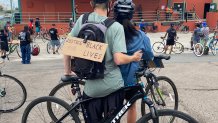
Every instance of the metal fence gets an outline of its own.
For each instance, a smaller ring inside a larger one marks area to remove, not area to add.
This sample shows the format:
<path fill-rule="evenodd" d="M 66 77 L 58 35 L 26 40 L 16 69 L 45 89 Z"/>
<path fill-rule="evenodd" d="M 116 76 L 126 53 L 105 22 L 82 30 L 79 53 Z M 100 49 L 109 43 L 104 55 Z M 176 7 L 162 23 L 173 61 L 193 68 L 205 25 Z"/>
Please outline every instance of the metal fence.
<path fill-rule="evenodd" d="M 31 13 L 24 12 L 26 13 L 21 13 L 17 14 L 18 18 L 17 16 L 16 18 L 16 14 L 14 18 L 15 18 L 15 23 L 28 23 L 30 19 L 32 19 L 39 18 L 41 23 L 54 23 L 65 22 L 69 22 L 69 19 L 74 17 L 71 16 L 73 16 L 71 12 L 54 12 L 56 13 L 48 12 L 42 12 L 44 13 L 40 12 L 42 13 L 38 12 L 29 12 Z"/>
<path fill-rule="evenodd" d="M 69 22 L 69 19 L 74 17 L 73 16 L 72 12 L 54 12 L 56 13 L 47 12 L 41 13 L 43 12 L 26 12 L 24 13 L 16 13 L 15 18 L 15 23 L 28 23 L 30 19 L 35 19 L 36 17 L 40 18 L 40 22 L 43 23 L 54 23 Z M 145 11 L 140 14 L 139 13 L 135 13 L 133 19 L 134 22 L 139 23 L 142 19 L 147 22 L 160 21 L 179 21 L 184 19 L 184 15 L 180 12 L 175 12 L 172 14 L 167 13 L 164 11 Z M 189 13 L 187 19 L 189 20 L 193 20 L 198 19 L 195 13 Z M 77 19 L 80 15 L 86 13 L 84 12 L 80 12 L 82 13 L 77 13 L 76 17 Z M 113 13 L 110 13 L 110 17 L 112 18 L 113 17 Z"/>

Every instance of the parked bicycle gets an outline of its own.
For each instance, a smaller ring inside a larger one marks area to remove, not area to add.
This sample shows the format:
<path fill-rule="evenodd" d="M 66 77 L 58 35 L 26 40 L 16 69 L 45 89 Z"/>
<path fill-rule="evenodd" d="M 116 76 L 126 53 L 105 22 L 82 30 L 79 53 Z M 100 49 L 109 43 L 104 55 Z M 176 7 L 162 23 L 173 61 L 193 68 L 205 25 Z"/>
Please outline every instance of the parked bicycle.
<path fill-rule="evenodd" d="M 165 51 L 166 43 L 166 39 L 161 37 L 162 41 L 163 42 L 155 42 L 152 47 L 153 51 L 157 53 L 163 53 Z M 176 38 L 175 43 L 173 46 L 172 52 L 174 52 L 176 54 L 182 54 L 180 53 L 184 52 L 184 47 L 181 43 L 177 41 L 177 40 Z"/>
<path fill-rule="evenodd" d="M 25 102 L 27 97 L 27 93 L 25 88 L 21 81 L 20 81 L 16 78 L 12 76 L 4 74 L 3 74 L 0 69 L 0 113 L 5 113 L 12 112 L 20 108 Z M 3 61 L 2 64 L 4 63 Z"/>
<path fill-rule="evenodd" d="M 35 100 L 28 105 L 24 112 L 22 119 L 22 123 L 35 122 L 33 121 L 46 123 L 49 122 L 54 122 L 58 123 L 63 122 L 73 122 L 78 123 L 83 122 L 82 118 L 78 117 L 80 112 L 81 113 L 82 113 L 84 117 L 83 117 L 86 122 L 87 115 L 86 110 L 84 107 L 84 103 L 88 103 L 90 101 L 95 99 L 93 98 L 92 98 L 84 100 L 82 99 L 82 95 L 80 87 L 81 81 L 82 83 L 83 78 L 81 78 L 73 76 L 70 76 L 62 78 L 63 81 L 67 82 L 71 81 L 72 86 L 74 89 L 70 92 L 73 93 L 78 94 L 76 101 L 77 102 L 72 102 L 71 106 L 64 101 L 55 97 L 42 97 Z M 139 82 L 136 86 L 125 87 L 117 91 L 134 90 L 138 90 L 138 94 L 137 92 L 126 104 L 119 108 L 119 111 L 115 111 L 111 112 L 111 114 L 107 116 L 100 122 L 105 123 L 114 123 L 118 122 L 136 100 L 141 99 L 142 99 L 143 103 L 148 105 L 149 108 L 151 112 L 141 117 L 137 122 L 138 123 L 150 122 L 152 121 L 156 123 L 161 122 L 173 122 L 177 123 L 180 122 L 197 123 L 197 121 L 188 115 L 178 111 L 174 110 L 156 110 L 156 109 L 153 103 L 147 96 L 148 92 L 145 92 L 144 87 L 143 83 Z M 149 69 L 145 68 L 143 69 L 139 69 L 138 73 L 137 71 L 135 75 L 139 78 L 143 76 L 151 79 L 148 79 L 148 84 L 146 88 L 152 88 L 153 85 L 151 84 L 156 78 L 156 77 Z M 39 111 L 39 113 L 34 113 L 35 111 Z M 65 93 L 66 96 L 69 93 Z M 47 110 L 44 108 L 47 107 Z M 47 115 L 44 113 L 48 113 Z M 161 57 L 158 58 L 162 59 Z"/>
<path fill-rule="evenodd" d="M 189 33 L 189 26 L 182 24 L 185 22 L 181 22 L 177 25 L 176 30 L 177 32 L 181 32 L 185 34 Z"/>
<path fill-rule="evenodd" d="M 207 41 L 205 44 L 205 41 L 204 36 L 201 36 L 200 38 L 200 42 L 194 45 L 194 51 L 193 49 L 194 54 L 198 57 L 202 56 L 205 52 L 207 52 L 211 51 L 211 52 L 215 57 L 216 53 L 217 48 L 216 50 L 217 41 L 215 39 L 214 34 L 210 34 L 209 37 L 208 43 Z M 204 50 L 209 50 L 207 51 Z"/>

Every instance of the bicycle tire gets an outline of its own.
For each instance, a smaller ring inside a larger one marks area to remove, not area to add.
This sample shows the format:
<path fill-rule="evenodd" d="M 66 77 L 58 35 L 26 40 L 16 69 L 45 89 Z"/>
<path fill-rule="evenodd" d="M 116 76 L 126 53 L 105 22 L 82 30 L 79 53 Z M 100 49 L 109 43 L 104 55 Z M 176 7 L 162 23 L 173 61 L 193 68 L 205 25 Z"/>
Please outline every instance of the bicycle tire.
<path fill-rule="evenodd" d="M 68 97 L 64 99 L 59 97 L 58 98 L 63 100 L 69 104 L 73 103 L 75 100 L 70 96 L 74 96 L 72 93 L 71 88 L 72 82 L 63 82 L 59 84 L 53 88 L 49 94 L 49 96 L 55 96 L 56 93 L 60 90 L 62 89 L 60 88 L 63 88 L 67 86 L 69 86 L 70 89 L 66 90 L 64 90 L 64 94 L 62 95 L 67 96 L 68 96 Z M 53 118 L 54 114 L 53 112 L 50 104 L 48 104 L 47 107 L 48 111 L 51 117 L 52 116 Z M 83 86 L 85 85 L 85 82 L 81 81 L 78 83 Z"/>
<path fill-rule="evenodd" d="M 216 47 L 214 42 L 213 44 L 213 40 L 210 44 L 209 42 L 209 47 L 213 55 L 215 56 L 217 52 L 216 51 Z"/>
<path fill-rule="evenodd" d="M 163 53 L 164 51 L 164 49 L 165 45 L 161 42 L 155 42 L 152 46 L 153 51 L 157 53 Z"/>
<path fill-rule="evenodd" d="M 34 100 L 28 105 L 23 114 L 22 119 L 22 123 L 28 123 L 27 120 L 28 120 L 28 116 L 29 116 L 32 109 L 34 109 L 34 107 L 41 103 L 41 106 L 44 101 L 46 103 L 50 102 L 50 103 L 52 102 L 58 104 L 58 107 L 61 106 L 68 111 L 71 109 L 71 106 L 64 101 L 55 97 L 45 96 L 47 97 L 41 97 Z M 72 118 L 72 120 L 76 121 L 74 122 L 76 123 L 80 123 L 80 120 L 75 113 L 76 112 L 71 112 L 70 114 Z M 57 121 L 57 117 L 51 117 L 51 119 L 49 117 L 50 121 L 52 118 L 53 121 Z M 35 122 L 39 122 L 41 121 L 37 121 Z M 30 121 L 31 123 L 33 122 L 31 121 Z M 61 116 L 63 115 L 62 113 Z M 46 123 L 45 121 L 44 123 Z"/>
<path fill-rule="evenodd" d="M 180 53 L 184 52 L 184 46 L 179 42 L 175 42 L 175 44 L 173 46 L 173 52 L 176 54 L 182 54 Z M 175 49 L 177 50 L 174 50 Z"/>
<path fill-rule="evenodd" d="M 50 54 L 53 52 L 51 42 L 48 42 L 46 46 L 47 53 Z"/>
<path fill-rule="evenodd" d="M 166 82 L 170 85 L 172 89 L 174 94 L 174 99 L 175 101 L 174 108 L 172 109 L 177 110 L 178 110 L 178 104 L 179 100 L 178 93 L 177 89 L 175 85 L 171 79 L 165 76 L 160 76 L 158 77 L 157 78 L 158 82 L 162 81 Z M 146 105 L 142 100 L 141 102 L 141 114 L 143 117 L 146 113 L 146 107 L 145 109 Z M 150 93 L 152 94 L 151 96 L 153 99 L 155 95 L 154 94 L 154 93 Z M 171 96 L 169 92 L 169 97 L 172 98 L 172 94 Z M 158 105 L 155 101 L 153 102 Z"/>
<path fill-rule="evenodd" d="M 4 74 L 5 75 L 0 75 L 0 78 L 6 78 L 12 80 L 18 84 L 22 91 L 22 96 L 23 94 L 22 99 L 19 104 L 13 107 L 14 108 L 6 109 L 0 109 L 0 112 L 5 113 L 12 112 L 18 109 L 25 103 L 27 96 L 26 88 L 25 87 L 22 83 L 21 81 L 20 81 L 16 78 L 12 76 Z M 3 83 L 3 81 L 0 82 Z M 11 83 L 10 86 L 12 86 Z M 9 104 L 12 105 L 12 103 Z M 7 94 L 7 89 L 6 92 Z M 0 99 L 2 98 L 1 96 Z"/>
<path fill-rule="evenodd" d="M 171 118 L 169 117 L 173 117 L 174 119 L 174 121 L 176 120 L 178 119 L 176 118 L 179 118 L 184 121 L 186 121 L 186 123 L 197 123 L 199 122 L 192 117 L 187 114 L 184 113 L 179 111 L 167 109 L 163 109 L 165 110 L 157 110 L 158 117 L 161 117 L 162 116 L 163 117 L 165 116 Z M 147 114 L 138 120 L 137 123 L 151 123 L 153 122 L 148 122 L 152 120 L 152 114 L 150 113 L 148 114 Z M 159 118 L 159 122 L 157 123 L 164 123 L 160 121 L 160 118 Z M 182 123 L 180 122 L 175 122 L 176 123 Z M 169 123 L 172 123 L 173 122 L 172 120 L 172 122 Z"/>
<path fill-rule="evenodd" d="M 16 49 L 16 46 L 13 44 L 9 44 L 8 48 L 9 46 L 9 50 L 10 51 L 6 52 L 7 57 L 8 56 L 13 53 Z"/>
<path fill-rule="evenodd" d="M 193 51 L 196 56 L 198 57 L 202 56 L 204 52 L 204 48 L 202 44 L 200 43 L 198 43 L 194 45 L 194 51 Z"/>
<path fill-rule="evenodd" d="M 21 51 L 19 43 L 17 47 L 16 46 L 16 50 L 18 57 L 22 58 L 21 57 Z"/>

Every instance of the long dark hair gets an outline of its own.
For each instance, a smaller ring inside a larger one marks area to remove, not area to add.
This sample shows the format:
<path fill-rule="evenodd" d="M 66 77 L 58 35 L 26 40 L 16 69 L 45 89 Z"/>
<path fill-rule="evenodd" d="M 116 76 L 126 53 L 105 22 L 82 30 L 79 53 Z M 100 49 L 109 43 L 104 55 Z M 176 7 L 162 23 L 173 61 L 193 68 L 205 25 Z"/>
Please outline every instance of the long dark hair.
<path fill-rule="evenodd" d="M 117 18 L 117 20 L 122 26 L 123 24 L 124 32 L 125 32 L 126 44 L 128 44 L 133 38 L 133 37 L 137 35 L 137 31 L 135 27 L 129 19 L 123 18 L 125 19 L 119 18 L 121 19 Z"/>
<path fill-rule="evenodd" d="M 29 29 L 28 25 L 25 25 L 24 28 L 24 32 L 28 32 L 29 30 Z"/>

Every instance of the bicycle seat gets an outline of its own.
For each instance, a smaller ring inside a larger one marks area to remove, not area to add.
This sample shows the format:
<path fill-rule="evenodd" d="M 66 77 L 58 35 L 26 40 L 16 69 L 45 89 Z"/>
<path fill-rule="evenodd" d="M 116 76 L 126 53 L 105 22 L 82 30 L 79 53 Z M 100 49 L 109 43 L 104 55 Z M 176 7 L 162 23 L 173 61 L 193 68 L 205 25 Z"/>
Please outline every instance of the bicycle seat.
<path fill-rule="evenodd" d="M 81 79 L 77 76 L 75 75 L 64 75 L 61 77 L 61 81 L 66 82 L 72 82 L 70 81 L 75 82 L 76 82 L 80 80 Z"/>
<path fill-rule="evenodd" d="M 168 60 L 171 58 L 169 55 L 165 55 L 161 54 L 161 55 L 154 56 L 155 58 Z"/>

